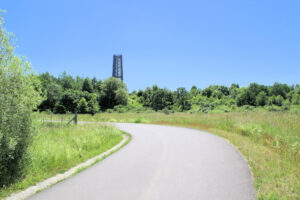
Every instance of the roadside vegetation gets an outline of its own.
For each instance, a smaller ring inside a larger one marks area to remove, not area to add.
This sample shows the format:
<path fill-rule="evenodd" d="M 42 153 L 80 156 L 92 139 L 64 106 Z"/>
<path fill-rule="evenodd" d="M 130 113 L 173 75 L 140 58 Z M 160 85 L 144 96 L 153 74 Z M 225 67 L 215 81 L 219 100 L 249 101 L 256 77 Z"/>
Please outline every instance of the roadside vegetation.
<path fill-rule="evenodd" d="M 16 180 L 13 184 L 0 188 L 0 198 L 8 195 L 13 192 L 19 191 L 37 183 L 47 178 L 54 176 L 59 173 L 62 173 L 82 162 L 86 160 L 102 153 L 116 145 L 123 139 L 122 132 L 111 126 L 96 124 L 88 124 L 72 125 L 66 126 L 65 124 L 44 122 L 46 123 L 38 123 L 36 126 L 36 133 L 33 135 L 31 144 L 28 151 L 28 160 L 24 167 L 22 176 Z"/>
<path fill-rule="evenodd" d="M 42 86 L 38 76 L 31 70 L 30 63 L 24 58 L 19 57 L 15 54 L 14 39 L 11 34 L 6 31 L 3 26 L 3 12 L 0 11 L 0 198 L 4 197 L 13 192 L 27 188 L 27 187 L 54 175 L 61 173 L 78 164 L 111 148 L 116 145 L 123 139 L 122 132 L 110 126 L 91 124 L 87 124 L 74 126 L 70 125 L 51 123 L 36 121 L 34 113 L 46 99 L 43 95 Z M 92 95 L 90 100 L 87 105 L 91 108 L 97 110 L 97 104 L 93 104 L 94 98 Z M 82 99 L 79 103 L 78 109 L 84 108 L 86 103 Z M 119 96 L 123 94 L 119 89 L 117 92 Z M 59 93 L 54 92 L 53 95 L 59 95 Z"/>
<path fill-rule="evenodd" d="M 258 195 L 258 199 L 299 199 L 300 195 L 300 112 L 296 111 L 288 111 L 273 112 L 262 110 L 244 112 L 196 113 L 197 114 L 185 113 L 180 113 L 166 114 L 163 112 L 139 113 L 100 113 L 93 116 L 85 114 L 79 115 L 79 121 L 96 121 L 119 122 L 144 123 L 169 125 L 186 127 L 209 131 L 226 139 L 236 147 L 244 156 L 248 162 L 255 181 L 255 185 Z M 63 115 L 51 115 L 43 113 L 38 116 L 46 120 L 53 119 L 59 120 Z"/>
<path fill-rule="evenodd" d="M 30 142 L 33 129 L 32 122 L 32 110 L 37 108 L 41 101 L 39 82 L 37 76 L 31 71 L 29 62 L 25 59 L 15 55 L 14 50 L 12 34 L 6 32 L 3 26 L 3 19 L 1 11 L 0 13 L 0 187 L 11 184 L 21 176 L 27 159 L 27 152 Z"/>

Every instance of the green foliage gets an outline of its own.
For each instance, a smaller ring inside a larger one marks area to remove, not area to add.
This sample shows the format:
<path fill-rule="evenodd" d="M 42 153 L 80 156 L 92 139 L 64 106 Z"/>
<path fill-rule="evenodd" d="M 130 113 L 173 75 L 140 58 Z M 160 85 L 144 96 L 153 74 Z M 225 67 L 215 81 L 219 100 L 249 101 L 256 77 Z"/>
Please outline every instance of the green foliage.
<path fill-rule="evenodd" d="M 178 88 L 175 92 L 174 97 L 174 101 L 177 106 L 180 110 L 180 111 L 189 110 L 191 107 L 191 105 L 189 101 L 190 100 L 190 96 L 188 92 L 185 88 Z"/>
<path fill-rule="evenodd" d="M 190 89 L 190 94 L 193 98 L 194 97 L 201 93 L 199 89 L 195 86 L 192 86 L 191 91 Z"/>
<path fill-rule="evenodd" d="M 50 81 L 44 89 L 44 95 L 46 98 L 39 106 L 38 108 L 42 111 L 49 109 L 52 111 L 53 111 L 56 104 L 61 100 L 63 93 L 62 87 L 54 82 Z"/>
<path fill-rule="evenodd" d="M 232 99 L 236 99 L 237 96 L 239 91 L 239 85 L 237 84 L 231 84 L 231 86 L 229 88 L 229 94 Z"/>
<path fill-rule="evenodd" d="M 123 139 L 121 131 L 111 126 L 100 124 L 82 124 L 65 126 L 58 123 L 45 123 L 41 124 L 38 124 L 38 131 L 34 135 L 32 139 L 32 143 L 29 148 L 28 154 L 31 160 L 32 161 L 23 167 L 26 173 L 19 181 L 9 187 L 7 187 L 0 189 L 0 199 L 5 196 L 14 191 L 22 190 L 39 182 L 63 172 L 81 163 L 110 149 L 117 144 Z"/>
<path fill-rule="evenodd" d="M 268 100 L 267 97 L 266 93 L 262 91 L 257 95 L 256 100 L 256 105 L 261 106 L 265 106 L 266 105 Z"/>
<path fill-rule="evenodd" d="M 62 105 L 58 103 L 57 103 L 54 108 L 54 113 L 59 114 L 65 114 L 66 112 L 66 108 Z"/>
<path fill-rule="evenodd" d="M 93 92 L 93 86 L 91 81 L 88 77 L 84 80 L 82 88 L 82 91 L 85 91 L 91 93 Z"/>
<path fill-rule="evenodd" d="M 159 87 L 155 85 L 155 86 L 152 87 L 151 96 L 149 97 L 150 99 L 150 107 L 156 111 L 165 109 L 166 107 L 168 110 L 173 103 L 173 99 L 172 92 L 166 89 L 159 88 Z"/>
<path fill-rule="evenodd" d="M 99 103 L 102 110 L 111 109 L 115 106 L 118 105 L 126 105 L 127 103 L 128 96 L 127 95 L 127 89 L 125 84 L 119 79 L 112 77 L 110 78 L 105 80 L 101 86 L 100 91 L 100 101 Z"/>
<path fill-rule="evenodd" d="M 85 98 L 83 97 L 82 97 L 78 104 L 77 109 L 78 113 L 82 113 L 83 114 L 88 113 L 89 108 L 88 110 L 88 104 Z"/>
<path fill-rule="evenodd" d="M 61 99 L 60 104 L 64 106 L 65 107 L 67 111 L 74 112 L 76 111 L 77 105 L 78 101 L 79 103 L 80 97 L 81 92 L 77 90 L 74 90 L 68 89 L 66 90 L 65 90 Z"/>
<path fill-rule="evenodd" d="M 88 101 L 88 112 L 93 115 L 97 113 L 99 111 L 99 107 L 96 94 L 93 94 L 93 95 L 90 101 Z"/>
<path fill-rule="evenodd" d="M 110 78 L 104 81 L 98 80 L 94 77 L 91 81 L 88 77 L 86 78 L 76 77 L 76 79 L 64 72 L 57 78 L 47 73 L 41 74 L 39 78 L 42 84 L 41 89 L 45 98 L 39 108 L 42 111 L 49 110 L 53 112 L 74 112 L 81 98 L 84 97 L 88 103 L 88 113 L 94 114 L 98 112 L 100 107 L 102 111 L 119 112 L 148 112 L 165 110 L 169 111 L 192 112 L 202 112 L 206 113 L 219 112 L 227 112 L 235 110 L 246 111 L 255 110 L 256 108 L 274 111 L 283 110 L 289 110 L 291 105 L 300 105 L 300 89 L 299 85 L 288 86 L 285 84 L 275 83 L 271 86 L 267 86 L 256 83 L 252 83 L 247 87 L 240 88 L 238 84 L 233 84 L 229 87 L 221 85 L 212 85 L 201 90 L 194 86 L 188 91 L 184 88 L 180 88 L 175 91 L 171 91 L 166 88 L 160 88 L 156 85 L 148 87 L 144 90 L 135 91 L 128 95 L 126 86 L 120 79 Z M 97 107 L 95 103 L 95 97 L 98 103 Z"/>
<path fill-rule="evenodd" d="M 122 87 L 121 87 L 119 88 L 115 91 L 116 106 L 117 105 L 127 105 L 128 101 L 128 94 L 126 90 Z"/>
<path fill-rule="evenodd" d="M 284 101 L 283 97 L 279 95 L 278 96 L 274 96 L 274 95 L 270 97 L 268 103 L 270 105 L 282 106 Z"/>
<path fill-rule="evenodd" d="M 66 74 L 68 73 L 64 71 L 60 76 L 59 81 L 62 86 L 65 90 L 68 89 L 76 89 L 76 83 L 72 76 Z"/>
<path fill-rule="evenodd" d="M 254 106 L 256 104 L 255 100 L 256 101 L 255 93 L 247 88 L 242 88 L 240 93 L 238 94 L 237 99 L 237 105 L 240 106 L 246 105 L 250 105 Z"/>
<path fill-rule="evenodd" d="M 23 169 L 25 162 L 27 150 L 31 137 L 32 130 L 32 110 L 35 109 L 41 100 L 41 93 L 38 78 L 31 71 L 29 62 L 19 57 L 14 54 L 14 48 L 12 45 L 12 36 L 3 29 L 3 17 L 1 14 L 0 19 L 0 186 L 9 185 L 22 175 Z"/>
<path fill-rule="evenodd" d="M 270 96 L 280 96 L 284 98 L 285 99 L 287 98 L 287 94 L 290 92 L 291 88 L 286 84 L 282 84 L 275 82 L 277 83 L 274 83 L 272 87 L 271 86 L 269 90 Z"/>

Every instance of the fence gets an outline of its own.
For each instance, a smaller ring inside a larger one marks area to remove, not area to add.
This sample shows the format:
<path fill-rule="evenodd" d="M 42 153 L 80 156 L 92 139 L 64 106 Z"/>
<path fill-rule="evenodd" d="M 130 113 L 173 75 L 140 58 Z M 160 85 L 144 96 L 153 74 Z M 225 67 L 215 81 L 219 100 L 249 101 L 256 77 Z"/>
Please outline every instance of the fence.
<path fill-rule="evenodd" d="M 41 120 L 43 123 L 48 122 L 54 123 L 59 123 L 68 125 L 72 122 L 74 122 L 74 124 L 77 124 L 78 122 L 78 116 L 76 111 L 74 114 L 61 114 L 45 113 L 41 113 L 40 116 Z"/>

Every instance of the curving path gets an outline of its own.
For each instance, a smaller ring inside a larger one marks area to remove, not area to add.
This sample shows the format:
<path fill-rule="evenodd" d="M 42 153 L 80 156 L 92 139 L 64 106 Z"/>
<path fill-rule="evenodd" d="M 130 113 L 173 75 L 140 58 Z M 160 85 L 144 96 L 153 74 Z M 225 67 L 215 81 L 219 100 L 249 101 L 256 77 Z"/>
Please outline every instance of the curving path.
<path fill-rule="evenodd" d="M 29 199 L 42 200 L 82 200 L 86 199 L 91 200 L 95 199 L 104 200 L 219 200 L 254 200 L 256 196 L 248 166 L 240 154 L 225 140 L 217 136 L 201 131 L 184 128 L 154 125 L 117 123 L 116 126 L 132 135 L 132 141 L 122 149 L 106 159 L 84 171 L 37 194 Z"/>

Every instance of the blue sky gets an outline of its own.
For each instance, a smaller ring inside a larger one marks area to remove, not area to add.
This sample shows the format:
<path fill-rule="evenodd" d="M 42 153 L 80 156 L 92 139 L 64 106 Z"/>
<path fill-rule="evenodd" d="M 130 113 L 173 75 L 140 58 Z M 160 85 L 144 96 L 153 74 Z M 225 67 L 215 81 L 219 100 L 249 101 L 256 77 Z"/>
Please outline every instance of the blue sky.
<path fill-rule="evenodd" d="M 6 10 L 5 19 L 5 28 L 16 35 L 19 55 L 25 55 L 32 63 L 36 73 L 48 72 L 58 76 L 63 70 L 74 76 L 95 76 L 99 79 L 106 79 L 112 75 L 112 54 L 123 54 L 124 72 L 124 79 L 130 91 L 140 89 L 156 84 L 161 87 L 166 87 L 173 90 L 181 86 L 188 88 L 195 84 L 199 89 L 214 84 L 228 85 L 235 83 L 245 86 L 252 82 L 270 85 L 276 81 L 291 84 L 300 83 L 300 1 L 254 0 L 213 0 L 209 1 L 191 0 L 178 1 L 154 0 L 149 1 L 137 0 L 113 0 L 109 1 L 95 0 L 42 0 L 1 0 L 0 8 Z"/>

